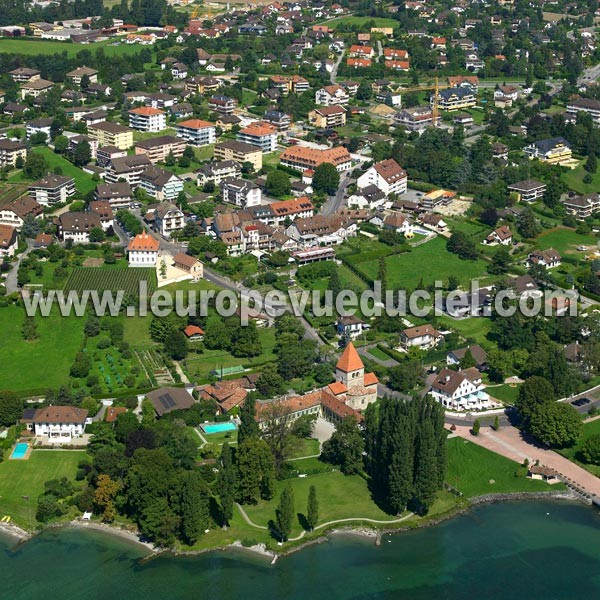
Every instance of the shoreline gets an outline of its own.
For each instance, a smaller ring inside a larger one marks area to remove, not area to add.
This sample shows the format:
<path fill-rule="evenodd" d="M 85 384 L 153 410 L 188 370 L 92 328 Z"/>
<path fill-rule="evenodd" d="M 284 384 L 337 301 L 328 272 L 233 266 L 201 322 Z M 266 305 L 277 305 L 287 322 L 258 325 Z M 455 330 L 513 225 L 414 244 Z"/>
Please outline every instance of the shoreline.
<path fill-rule="evenodd" d="M 146 562 L 162 554 L 169 554 L 175 557 L 194 556 L 214 552 L 241 551 L 269 560 L 273 566 L 279 559 L 296 553 L 310 546 L 327 542 L 334 536 L 343 535 L 357 536 L 364 539 L 373 539 L 375 545 L 380 545 L 382 536 L 407 532 L 435 526 L 468 512 L 478 505 L 505 502 L 545 500 L 562 500 L 573 501 L 590 506 L 569 491 L 523 492 L 487 494 L 468 499 L 465 504 L 455 506 L 440 515 L 408 525 L 398 522 L 398 527 L 359 525 L 337 527 L 333 525 L 318 536 L 279 552 L 268 549 L 264 543 L 245 547 L 239 539 L 228 545 L 196 550 L 184 550 L 176 548 L 160 548 L 151 543 L 141 540 L 139 532 L 97 522 L 84 522 L 77 520 L 51 525 L 32 533 L 12 524 L 0 523 L 0 534 L 17 540 L 16 547 L 20 546 L 47 530 L 54 529 L 87 529 L 108 535 L 145 548 L 148 554 L 140 559 Z"/>

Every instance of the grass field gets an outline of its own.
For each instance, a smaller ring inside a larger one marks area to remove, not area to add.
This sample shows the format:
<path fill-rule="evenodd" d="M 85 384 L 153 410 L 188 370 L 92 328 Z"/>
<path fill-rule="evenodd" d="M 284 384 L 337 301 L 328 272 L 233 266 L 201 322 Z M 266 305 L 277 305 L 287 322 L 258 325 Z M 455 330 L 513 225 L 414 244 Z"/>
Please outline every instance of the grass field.
<path fill-rule="evenodd" d="M 370 24 L 375 27 L 390 27 L 395 28 L 399 26 L 399 22 L 393 19 L 380 17 L 366 17 L 350 16 L 331 20 L 327 22 L 327 25 L 333 29 L 356 27 L 365 27 L 365 25 Z"/>
<path fill-rule="evenodd" d="M 516 400 L 518 396 L 519 392 L 519 385 L 512 386 L 507 384 L 503 384 L 498 386 L 488 387 L 486 391 L 493 397 L 505 403 L 509 404 L 513 404 Z"/>
<path fill-rule="evenodd" d="M 75 56 L 82 51 L 90 51 L 93 55 L 96 50 L 102 48 L 104 52 L 107 56 L 111 56 L 132 55 L 141 51 L 141 47 L 134 44 L 133 45 L 121 44 L 117 46 L 110 45 L 110 43 L 100 42 L 89 45 L 82 45 L 64 42 L 49 40 L 40 40 L 32 38 L 20 39 L 16 39 L 0 38 L 0 53 L 12 53 L 24 55 L 33 55 L 62 53 L 66 52 L 69 57 Z"/>
<path fill-rule="evenodd" d="M 78 463 L 86 455 L 82 451 L 58 451 L 34 450 L 28 460 L 8 460 L 8 452 L 5 461 L 0 464 L 0 516 L 10 515 L 19 526 L 28 527 L 29 523 L 29 516 L 28 503 L 22 496 L 28 496 L 30 505 L 32 522 L 35 526 L 35 515 L 38 497 L 44 490 L 44 483 L 48 480 L 65 477 L 73 481 L 75 477 Z"/>
<path fill-rule="evenodd" d="M 577 254 L 577 246 L 596 246 L 598 238 L 592 234 L 584 235 L 578 234 L 575 230 L 562 227 L 558 227 L 547 231 L 541 234 L 536 241 L 536 246 L 541 249 L 553 248 L 562 254 Z"/>
<path fill-rule="evenodd" d="M 598 477 L 600 477 L 600 466 L 587 464 L 581 461 L 579 453 L 585 440 L 593 435 L 597 435 L 600 434 L 600 419 L 584 424 L 583 429 L 583 433 L 577 443 L 573 447 L 558 450 L 560 454 L 578 464 Z"/>
<path fill-rule="evenodd" d="M 319 522 L 323 523 L 331 520 L 355 517 L 362 517 L 383 520 L 390 520 L 394 518 L 379 509 L 372 499 L 365 480 L 358 475 L 346 476 L 337 471 L 326 473 L 321 473 L 303 478 L 290 479 L 277 482 L 277 492 L 271 501 L 260 501 L 257 505 L 244 507 L 248 515 L 253 522 L 259 525 L 267 526 L 269 521 L 275 518 L 275 510 L 278 504 L 281 491 L 288 485 L 293 489 L 296 513 L 305 514 L 310 485 L 315 485 L 319 504 Z M 291 537 L 298 535 L 302 530 L 299 520 L 295 519 Z"/>
<path fill-rule="evenodd" d="M 48 147 L 37 147 L 31 152 L 42 154 L 48 163 L 50 172 L 54 170 L 57 166 L 61 169 L 62 175 L 74 178 L 77 190 L 83 195 L 87 194 L 90 191 L 95 189 L 96 184 L 90 176 L 67 160 L 63 156 L 56 154 Z M 16 183 L 29 181 L 22 170 L 9 178 L 9 181 Z M 5 40 L 0 39 L 0 43 Z"/>
<path fill-rule="evenodd" d="M 387 277 L 388 289 L 416 289 L 422 279 L 424 287 L 430 285 L 437 281 L 447 282 L 450 275 L 456 276 L 461 285 L 466 285 L 471 279 L 476 278 L 485 274 L 485 262 L 479 259 L 474 261 L 462 260 L 456 255 L 446 251 L 446 240 L 438 237 L 416 248 L 411 252 L 386 257 Z M 357 263 L 358 268 L 370 278 L 376 279 L 379 271 L 379 260 L 375 259 Z"/>
<path fill-rule="evenodd" d="M 462 492 L 466 497 L 470 497 L 492 493 L 499 493 L 548 491 L 552 489 L 565 489 L 561 483 L 550 486 L 542 481 L 526 479 L 523 466 L 459 437 L 448 440 L 448 467 L 445 481 Z M 518 471 L 521 476 L 514 476 Z"/>
<path fill-rule="evenodd" d="M 22 392 L 39 393 L 51 387 L 58 387 L 67 381 L 70 368 L 83 340 L 84 319 L 76 317 L 61 317 L 57 309 L 48 317 L 36 317 L 39 338 L 30 342 L 23 340 L 22 331 L 25 314 L 23 307 L 11 306 L 0 308 L 0 328 L 2 332 L 2 342 L 0 346 L 0 388 Z"/>
<path fill-rule="evenodd" d="M 209 377 L 211 371 L 221 368 L 225 368 L 235 366 L 243 366 L 250 368 L 269 362 L 274 361 L 276 357 L 273 351 L 275 344 L 275 328 L 258 328 L 259 335 L 262 345 L 262 354 L 253 358 L 241 358 L 235 357 L 228 352 L 220 350 L 212 350 L 204 349 L 202 353 L 194 354 L 189 354 L 183 362 L 182 366 L 188 375 L 192 380 L 204 379 Z"/>
<path fill-rule="evenodd" d="M 80 267 L 74 269 L 65 285 L 65 291 L 73 291 L 82 292 L 86 290 L 95 290 L 100 291 L 109 290 L 114 292 L 122 290 L 127 294 L 138 295 L 139 291 L 140 282 L 145 281 L 147 285 L 148 292 L 152 292 L 156 287 L 156 273 L 154 269 L 138 268 L 110 269 L 100 269 L 92 267 Z"/>
<path fill-rule="evenodd" d="M 448 328 L 457 332 L 467 340 L 473 339 L 478 344 L 484 348 L 489 349 L 494 347 L 493 343 L 487 337 L 491 329 L 491 323 L 490 319 L 480 318 L 475 317 L 466 319 L 454 319 L 444 316 L 438 317 L 438 322 Z"/>
<path fill-rule="evenodd" d="M 390 360 L 390 357 L 377 347 L 374 347 L 367 350 L 368 354 L 380 360 L 385 361 Z"/>
<path fill-rule="evenodd" d="M 582 164 L 573 170 L 568 170 L 562 174 L 561 178 L 569 188 L 581 194 L 585 194 L 597 192 L 600 188 L 600 169 L 592 176 L 592 183 L 584 183 L 583 180 L 587 173 Z"/>

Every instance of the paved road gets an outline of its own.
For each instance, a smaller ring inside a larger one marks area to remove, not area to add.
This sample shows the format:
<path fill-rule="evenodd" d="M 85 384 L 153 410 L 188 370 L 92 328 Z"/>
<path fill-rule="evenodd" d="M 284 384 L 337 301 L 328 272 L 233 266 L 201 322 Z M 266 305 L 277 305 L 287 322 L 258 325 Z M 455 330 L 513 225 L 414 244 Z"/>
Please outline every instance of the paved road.
<path fill-rule="evenodd" d="M 8 272 L 7 276 L 4 281 L 7 294 L 10 294 L 18 291 L 18 281 L 17 276 L 20 264 L 23 260 L 30 252 L 33 248 L 33 240 L 27 239 L 27 249 L 22 253 L 18 256 L 17 261 L 13 264 L 13 268 Z"/>
<path fill-rule="evenodd" d="M 345 53 L 345 49 L 344 49 L 337 58 L 331 73 L 330 76 L 330 80 L 331 84 L 336 84 L 338 70 L 342 60 L 343 60 Z"/>
<path fill-rule="evenodd" d="M 330 196 L 326 202 L 323 205 L 320 212 L 324 215 L 331 215 L 337 213 L 345 202 L 345 196 L 348 186 L 351 181 L 350 175 L 346 173 L 342 175 L 337 192 L 335 196 Z"/>

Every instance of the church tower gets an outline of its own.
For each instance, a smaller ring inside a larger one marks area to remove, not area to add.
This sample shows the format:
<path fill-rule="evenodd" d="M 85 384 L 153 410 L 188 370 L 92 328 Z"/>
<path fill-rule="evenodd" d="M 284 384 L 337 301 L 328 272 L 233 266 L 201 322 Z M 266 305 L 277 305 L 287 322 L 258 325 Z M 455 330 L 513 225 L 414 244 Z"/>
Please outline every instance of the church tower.
<path fill-rule="evenodd" d="M 350 342 L 346 347 L 336 366 L 336 381 L 343 383 L 348 390 L 355 388 L 364 386 L 364 365 L 352 342 Z"/>

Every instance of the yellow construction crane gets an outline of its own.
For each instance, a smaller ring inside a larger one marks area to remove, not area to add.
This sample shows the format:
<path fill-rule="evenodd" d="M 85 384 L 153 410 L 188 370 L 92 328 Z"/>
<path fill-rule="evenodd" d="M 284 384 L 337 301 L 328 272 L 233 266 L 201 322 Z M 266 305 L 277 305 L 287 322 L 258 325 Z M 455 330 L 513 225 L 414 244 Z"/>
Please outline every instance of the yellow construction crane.
<path fill-rule="evenodd" d="M 433 126 L 437 126 L 437 122 L 439 117 L 439 109 L 438 105 L 439 99 L 439 90 L 446 89 L 452 87 L 448 85 L 439 85 L 438 77 L 435 77 L 435 85 L 423 86 L 419 86 L 407 88 L 399 87 L 394 91 L 398 93 L 416 92 L 430 90 L 434 91 L 432 107 L 432 122 Z"/>
<path fill-rule="evenodd" d="M 199 5 L 196 6 L 191 14 L 190 20 L 191 19 L 196 19 L 198 16 L 200 9 L 203 6 L 199 4 Z"/>

